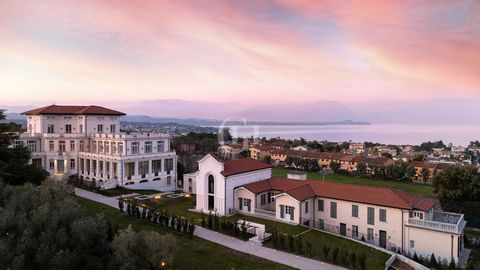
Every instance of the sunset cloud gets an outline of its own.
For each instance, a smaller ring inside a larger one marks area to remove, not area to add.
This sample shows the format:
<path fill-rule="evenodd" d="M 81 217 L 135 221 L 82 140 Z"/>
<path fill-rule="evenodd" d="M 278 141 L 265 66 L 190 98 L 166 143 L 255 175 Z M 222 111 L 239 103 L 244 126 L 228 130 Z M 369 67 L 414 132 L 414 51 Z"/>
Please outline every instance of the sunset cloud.
<path fill-rule="evenodd" d="M 101 100 L 129 100 L 180 99 L 261 104 L 266 103 L 303 102 L 315 100 L 364 101 L 394 99 L 428 99 L 434 97 L 478 97 L 480 93 L 480 4 L 474 1 L 303 1 L 274 0 L 270 1 L 204 1 L 0 1 L 0 86 L 8 103 L 43 102 L 91 102 Z"/>

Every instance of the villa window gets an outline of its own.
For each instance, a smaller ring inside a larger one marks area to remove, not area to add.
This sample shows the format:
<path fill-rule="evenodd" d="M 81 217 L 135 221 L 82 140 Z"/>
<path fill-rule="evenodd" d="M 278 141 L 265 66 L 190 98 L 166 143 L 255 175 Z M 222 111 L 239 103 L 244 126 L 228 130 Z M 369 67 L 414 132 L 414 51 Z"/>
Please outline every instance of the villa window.
<path fill-rule="evenodd" d="M 132 142 L 131 145 L 131 154 L 139 154 L 139 142 Z"/>
<path fill-rule="evenodd" d="M 54 151 L 54 141 L 49 141 L 49 151 L 52 152 Z"/>
<path fill-rule="evenodd" d="M 111 126 L 110 124 L 110 133 L 115 133 L 116 131 L 116 125 L 112 124 Z"/>
<path fill-rule="evenodd" d="M 170 186 L 171 184 L 171 176 L 167 176 L 167 185 Z"/>
<path fill-rule="evenodd" d="M 374 238 L 373 234 L 373 230 L 372 228 L 368 228 L 367 231 L 367 240 L 372 241 Z"/>
<path fill-rule="evenodd" d="M 30 152 L 36 152 L 36 141 L 32 140 L 28 140 L 27 143 L 27 148 L 28 148 Z"/>
<path fill-rule="evenodd" d="M 54 133 L 54 125 L 52 124 L 48 124 L 47 127 L 47 133 Z"/>
<path fill-rule="evenodd" d="M 103 153 L 104 149 L 103 148 L 103 141 L 98 141 L 98 151 L 99 153 Z"/>
<path fill-rule="evenodd" d="M 146 141 L 145 144 L 145 153 L 152 153 L 152 142 L 150 141 Z"/>
<path fill-rule="evenodd" d="M 138 174 L 143 178 L 145 177 L 148 171 L 148 161 L 139 161 L 138 164 Z"/>
<path fill-rule="evenodd" d="M 387 216 L 386 209 L 379 209 L 379 220 L 382 222 L 386 222 L 387 220 Z"/>
<path fill-rule="evenodd" d="M 358 238 L 358 226 L 354 225 L 352 225 L 352 237 Z"/>
<path fill-rule="evenodd" d="M 319 219 L 318 222 L 319 222 L 318 227 L 320 230 L 324 230 L 324 226 L 325 228 L 324 224 L 324 220 L 323 219 Z"/>
<path fill-rule="evenodd" d="M 59 141 L 59 151 L 61 152 L 65 152 L 66 150 L 66 148 L 65 141 Z"/>
<path fill-rule="evenodd" d="M 70 151 L 75 151 L 75 141 L 70 141 Z"/>
<path fill-rule="evenodd" d="M 75 159 L 70 159 L 70 169 L 73 170 L 75 169 Z"/>
<path fill-rule="evenodd" d="M 120 142 L 118 144 L 118 154 L 121 155 L 123 154 L 123 144 L 124 143 Z"/>
<path fill-rule="evenodd" d="M 83 125 L 79 125 L 79 133 L 83 133 Z"/>
<path fill-rule="evenodd" d="M 409 213 L 409 216 L 410 218 L 423 219 L 423 212 L 413 211 Z"/>
<path fill-rule="evenodd" d="M 309 206 L 308 201 L 306 201 L 304 207 L 305 213 L 308 213 L 308 209 L 309 211 L 308 206 Z"/>
<path fill-rule="evenodd" d="M 98 124 L 97 127 L 97 131 L 98 133 L 102 133 L 103 131 L 103 125 L 102 124 Z"/>
<path fill-rule="evenodd" d="M 50 170 L 54 170 L 54 161 L 55 160 L 51 159 L 49 161 L 49 168 Z"/>
<path fill-rule="evenodd" d="M 322 211 L 323 213 L 324 209 L 324 200 L 320 199 L 317 201 L 318 207 L 318 211 Z"/>
<path fill-rule="evenodd" d="M 358 205 L 352 205 L 352 217 L 358 217 Z"/>
<path fill-rule="evenodd" d="M 171 158 L 169 159 L 165 159 L 164 162 L 165 167 L 165 171 L 167 171 L 167 173 L 173 170 L 173 159 Z"/>
<path fill-rule="evenodd" d="M 413 248 L 411 249 L 415 248 L 415 241 L 414 240 L 410 240 L 409 243 L 409 248 Z"/>
<path fill-rule="evenodd" d="M 214 177 L 213 175 L 209 175 L 208 180 L 208 193 L 210 194 L 214 194 Z"/>
<path fill-rule="evenodd" d="M 262 194 L 260 199 L 260 203 L 261 205 L 265 205 L 266 203 L 266 194 Z"/>
<path fill-rule="evenodd" d="M 66 124 L 68 125 L 65 125 L 65 133 L 72 133 L 72 126 L 70 124 Z"/>
<path fill-rule="evenodd" d="M 367 210 L 367 224 L 372 225 L 374 225 L 374 221 L 375 217 L 374 219 L 375 214 L 373 213 L 375 213 L 374 208 L 370 207 L 368 207 Z"/>
<path fill-rule="evenodd" d="M 331 202 L 330 205 L 330 214 L 331 218 L 337 218 L 337 203 L 335 202 Z"/>
<path fill-rule="evenodd" d="M 157 141 L 157 152 L 159 152 L 160 153 L 165 151 L 164 147 L 165 149 L 164 141 Z"/>
<path fill-rule="evenodd" d="M 110 148 L 109 150 L 110 143 L 106 141 L 104 143 L 104 153 L 106 154 L 110 154 Z"/>
<path fill-rule="evenodd" d="M 83 140 L 80 140 L 79 144 L 79 148 L 80 152 L 84 152 L 85 150 L 85 145 Z"/>

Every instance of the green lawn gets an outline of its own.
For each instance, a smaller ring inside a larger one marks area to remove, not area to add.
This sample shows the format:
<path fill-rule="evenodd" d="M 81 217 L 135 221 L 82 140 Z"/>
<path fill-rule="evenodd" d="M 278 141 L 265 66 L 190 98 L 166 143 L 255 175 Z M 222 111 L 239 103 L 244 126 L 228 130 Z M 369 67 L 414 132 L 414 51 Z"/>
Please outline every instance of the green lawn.
<path fill-rule="evenodd" d="M 292 269 L 286 266 L 278 264 L 256 257 L 235 251 L 208 241 L 196 237 L 190 238 L 187 236 L 178 236 L 174 234 L 177 242 L 176 244 L 178 248 L 176 252 L 174 260 L 171 267 L 173 269 Z M 90 215 L 101 214 L 112 224 L 116 224 L 123 228 L 131 224 L 135 230 L 143 230 L 156 231 L 160 233 L 171 233 L 172 231 L 157 225 L 124 214 L 120 214 L 118 210 L 86 199 L 78 198 L 78 200 L 85 208 Z"/>
<path fill-rule="evenodd" d="M 362 244 L 326 233 L 313 229 L 301 235 L 304 243 L 304 247 L 306 246 L 305 242 L 308 240 L 312 245 L 312 256 L 313 258 L 332 263 L 332 250 L 337 247 L 339 251 L 338 259 L 335 264 L 348 268 L 353 269 L 348 258 L 354 253 L 358 256 L 364 252 L 366 256 L 366 269 L 381 270 L 385 269 L 385 263 L 390 257 L 390 255 L 373 248 L 368 247 Z M 325 258 L 323 248 L 326 247 L 331 247 L 329 258 Z M 271 240 L 264 245 L 269 246 L 273 245 Z M 348 255 L 344 253 L 348 251 Z"/>
<path fill-rule="evenodd" d="M 308 240 L 313 243 L 312 250 L 313 257 L 323 261 L 327 261 L 323 255 L 323 247 L 326 245 L 332 248 L 336 247 L 340 250 L 344 250 L 350 252 L 355 252 L 359 254 L 363 251 L 367 256 L 367 269 L 383 269 L 385 261 L 389 258 L 389 254 L 370 248 L 358 243 L 322 232 L 310 229 L 306 227 L 298 225 L 292 225 L 280 222 L 254 217 L 237 214 L 226 218 L 232 220 L 246 220 L 266 225 L 267 231 L 272 231 L 273 228 L 280 232 L 295 235 L 305 232 L 302 236 L 304 240 Z M 195 205 L 195 195 L 191 195 L 190 197 L 172 198 L 163 197 L 157 200 L 154 199 L 148 202 L 143 203 L 155 208 L 165 210 L 170 213 L 174 213 L 179 216 L 187 218 L 193 218 L 199 226 L 203 215 L 198 213 L 187 210 Z M 267 241 L 266 246 L 272 247 L 272 243 Z M 340 258 L 337 263 L 341 264 Z"/>
<path fill-rule="evenodd" d="M 344 183 L 364 185 L 382 187 L 392 188 L 409 192 L 419 195 L 427 197 L 434 197 L 433 187 L 429 185 L 420 184 L 409 182 L 404 182 L 392 180 L 371 179 L 358 177 L 341 175 L 335 174 L 329 174 L 325 177 L 325 181 L 339 182 Z M 272 177 L 286 177 L 288 170 L 283 168 L 273 168 Z M 322 175 L 318 173 L 311 172 L 307 172 L 307 178 L 310 179 L 322 180 Z"/>

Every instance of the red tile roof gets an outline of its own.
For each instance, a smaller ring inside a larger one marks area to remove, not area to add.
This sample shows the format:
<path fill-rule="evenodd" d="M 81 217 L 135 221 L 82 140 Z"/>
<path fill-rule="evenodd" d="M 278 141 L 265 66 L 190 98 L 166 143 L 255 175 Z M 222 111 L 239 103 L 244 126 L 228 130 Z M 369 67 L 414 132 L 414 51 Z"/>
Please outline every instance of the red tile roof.
<path fill-rule="evenodd" d="M 265 169 L 273 167 L 270 164 L 250 158 L 245 158 L 243 159 L 233 160 L 229 160 L 224 162 L 224 169 L 225 170 L 220 173 L 225 176 L 229 176 L 237 174 L 249 172 L 257 170 Z"/>
<path fill-rule="evenodd" d="M 109 109 L 104 107 L 92 105 L 88 106 L 74 106 L 52 105 L 43 107 L 24 112 L 21 114 L 30 115 L 67 115 L 71 114 L 78 115 L 114 115 L 118 116 L 125 115 L 125 113 Z"/>
<path fill-rule="evenodd" d="M 404 209 L 417 209 L 427 211 L 433 206 L 433 199 L 425 198 L 402 191 L 387 188 L 373 187 L 362 185 L 346 184 L 333 182 L 313 180 L 297 180 L 282 178 L 273 178 L 256 182 L 241 186 L 256 194 L 272 190 L 284 192 L 289 195 L 300 201 L 308 199 L 316 196 L 321 197 L 341 200 L 376 205 Z"/>

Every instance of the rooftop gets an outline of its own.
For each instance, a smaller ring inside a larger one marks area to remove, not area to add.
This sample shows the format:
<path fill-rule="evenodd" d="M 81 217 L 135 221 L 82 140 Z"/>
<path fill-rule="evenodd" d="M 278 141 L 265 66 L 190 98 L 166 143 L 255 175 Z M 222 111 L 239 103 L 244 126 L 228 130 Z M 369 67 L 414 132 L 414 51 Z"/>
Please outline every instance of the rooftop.
<path fill-rule="evenodd" d="M 245 158 L 243 159 L 223 161 L 221 162 L 224 162 L 224 171 L 221 172 L 222 175 L 227 176 L 254 171 L 259 170 L 271 168 L 273 167 L 270 164 L 250 158 Z M 218 159 L 219 158 L 213 155 L 211 156 L 213 156 Z"/>
<path fill-rule="evenodd" d="M 333 182 L 313 180 L 296 180 L 284 178 L 270 178 L 270 179 L 259 181 L 241 186 L 256 194 L 270 190 L 274 190 L 283 192 L 301 201 L 311 198 L 315 196 L 321 197 L 383 206 L 410 210 L 415 209 L 426 211 L 430 209 L 434 203 L 433 199 L 425 198 L 406 192 L 389 188 L 373 187 L 361 185 L 347 184 Z"/>
<path fill-rule="evenodd" d="M 104 115 L 121 116 L 126 114 L 121 112 L 110 109 L 104 107 L 92 105 L 88 106 L 80 106 L 58 105 L 51 105 L 31 110 L 21 113 L 27 115 Z"/>

